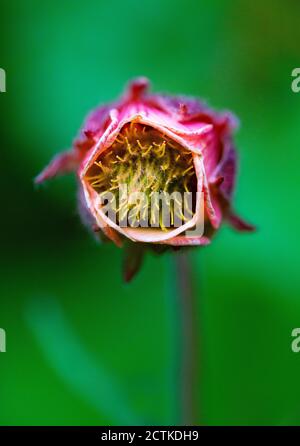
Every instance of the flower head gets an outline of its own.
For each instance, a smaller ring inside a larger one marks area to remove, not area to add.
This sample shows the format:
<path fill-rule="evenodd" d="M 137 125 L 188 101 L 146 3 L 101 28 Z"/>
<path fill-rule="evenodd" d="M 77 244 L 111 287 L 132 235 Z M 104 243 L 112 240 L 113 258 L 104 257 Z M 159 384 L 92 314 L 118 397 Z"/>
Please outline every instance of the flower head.
<path fill-rule="evenodd" d="M 243 231 L 253 230 L 252 226 L 244 222 L 233 212 L 232 202 L 236 173 L 236 152 L 231 138 L 237 122 L 231 113 L 215 113 L 197 100 L 178 96 L 174 97 L 148 93 L 148 79 L 140 78 L 130 83 L 125 93 L 119 101 L 98 108 L 89 115 L 71 150 L 55 157 L 35 180 L 39 183 L 60 173 L 76 170 L 79 180 L 81 213 L 88 225 L 104 239 L 113 241 L 118 247 L 129 241 L 130 261 L 127 256 L 126 279 L 130 278 L 138 267 L 145 246 L 161 251 L 164 246 L 174 246 L 207 245 L 224 219 L 237 229 Z"/>

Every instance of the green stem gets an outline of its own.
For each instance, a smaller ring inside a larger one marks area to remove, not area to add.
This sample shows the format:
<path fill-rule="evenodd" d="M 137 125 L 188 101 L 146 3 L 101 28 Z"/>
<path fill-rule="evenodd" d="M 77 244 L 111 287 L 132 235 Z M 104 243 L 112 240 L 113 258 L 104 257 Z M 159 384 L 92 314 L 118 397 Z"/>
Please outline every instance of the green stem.
<path fill-rule="evenodd" d="M 175 254 L 176 264 L 176 273 L 178 285 L 178 292 L 181 322 L 181 337 L 180 370 L 180 386 L 181 416 L 183 425 L 193 425 L 197 424 L 197 403 L 196 398 L 198 386 L 197 387 L 198 373 L 197 367 L 198 351 L 196 315 L 196 303 L 193 289 L 191 264 L 188 252 Z"/>

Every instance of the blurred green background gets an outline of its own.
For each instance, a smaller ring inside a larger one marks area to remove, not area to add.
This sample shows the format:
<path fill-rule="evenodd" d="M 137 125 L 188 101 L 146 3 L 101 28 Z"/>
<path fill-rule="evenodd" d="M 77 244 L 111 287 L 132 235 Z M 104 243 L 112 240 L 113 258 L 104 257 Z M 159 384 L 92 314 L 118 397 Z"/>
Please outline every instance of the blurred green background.
<path fill-rule="evenodd" d="M 0 8 L 0 66 L 7 72 L 7 93 L 0 94 L 2 215 L 1 222 L 1 273 L 0 326 L 7 332 L 7 352 L 0 355 L 0 424 L 75 424 L 180 424 L 180 409 L 178 403 L 178 367 L 179 319 L 173 259 L 168 255 L 156 258 L 149 255 L 140 273 L 130 285 L 122 284 L 120 271 L 122 251 L 111 245 L 98 246 L 79 221 L 76 209 L 76 182 L 73 176 L 59 178 L 38 189 L 34 187 L 32 179 L 56 152 L 69 147 L 87 112 L 98 104 L 115 98 L 129 79 L 139 74 L 151 78 L 154 90 L 200 96 L 217 109 L 232 109 L 241 119 L 241 128 L 236 136 L 241 166 L 235 203 L 239 212 L 259 227 L 258 233 L 243 236 L 224 226 L 210 247 L 194 250 L 192 254 L 197 293 L 197 315 L 201 348 L 199 385 L 194 389 L 199 403 L 199 424 L 300 424 L 300 355 L 291 351 L 291 330 L 300 326 L 299 229 L 300 94 L 291 92 L 291 70 L 300 65 L 300 4 L 297 0 L 215 1 L 194 0 L 60 1 L 2 0 Z"/>

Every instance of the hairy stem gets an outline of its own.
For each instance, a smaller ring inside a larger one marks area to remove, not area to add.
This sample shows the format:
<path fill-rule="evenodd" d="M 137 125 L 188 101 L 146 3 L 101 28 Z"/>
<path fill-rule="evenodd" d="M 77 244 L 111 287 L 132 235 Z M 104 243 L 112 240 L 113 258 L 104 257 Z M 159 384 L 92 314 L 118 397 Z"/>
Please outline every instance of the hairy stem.
<path fill-rule="evenodd" d="M 178 285 L 178 292 L 181 322 L 181 341 L 180 364 L 180 388 L 181 410 L 182 425 L 196 425 L 198 420 L 197 405 L 196 399 L 198 386 L 197 387 L 198 372 L 197 368 L 198 350 L 196 316 L 196 303 L 193 291 L 192 273 L 189 255 L 187 252 L 175 254 L 176 264 L 176 273 Z"/>

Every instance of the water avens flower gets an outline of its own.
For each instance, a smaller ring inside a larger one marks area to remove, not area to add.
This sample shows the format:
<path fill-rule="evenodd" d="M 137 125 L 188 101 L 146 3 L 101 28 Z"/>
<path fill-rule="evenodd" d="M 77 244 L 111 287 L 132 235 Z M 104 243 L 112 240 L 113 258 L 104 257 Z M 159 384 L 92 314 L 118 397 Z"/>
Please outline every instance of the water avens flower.
<path fill-rule="evenodd" d="M 123 96 L 117 102 L 100 107 L 89 115 L 70 151 L 62 153 L 55 157 L 36 179 L 37 184 L 61 173 L 76 171 L 79 182 L 79 204 L 83 219 L 102 240 L 110 240 L 120 247 L 125 246 L 127 251 L 125 266 L 125 279 L 129 280 L 139 267 L 144 252 L 148 247 L 160 253 L 168 247 L 177 247 L 207 245 L 225 218 L 238 231 L 249 231 L 254 228 L 242 220 L 233 211 L 232 202 L 236 173 L 236 153 L 231 137 L 238 121 L 228 112 L 220 113 L 214 112 L 196 99 L 178 96 L 170 96 L 148 93 L 148 79 L 140 78 L 130 83 Z"/>

